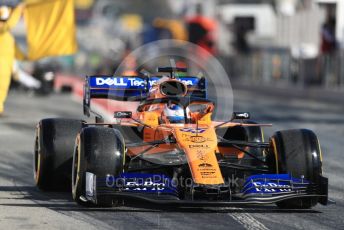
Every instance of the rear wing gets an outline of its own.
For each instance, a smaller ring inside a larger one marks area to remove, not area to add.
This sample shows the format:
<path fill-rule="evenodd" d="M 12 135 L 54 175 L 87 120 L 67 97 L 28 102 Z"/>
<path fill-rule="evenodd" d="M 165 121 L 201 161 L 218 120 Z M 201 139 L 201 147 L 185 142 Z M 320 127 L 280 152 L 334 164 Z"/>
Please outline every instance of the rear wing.
<path fill-rule="evenodd" d="M 84 112 L 85 115 L 89 116 L 90 114 L 91 99 L 98 99 L 102 98 L 105 99 L 109 99 L 121 101 L 141 101 L 145 99 L 148 95 L 148 93 L 152 86 L 159 81 L 163 77 L 154 76 L 150 77 L 130 76 L 106 76 L 102 75 L 100 76 L 87 76 L 85 79 L 83 100 Z M 188 88 L 188 96 L 204 98 L 207 98 L 207 83 L 204 77 L 200 78 L 192 76 L 185 76 L 176 78 L 184 83 Z"/>

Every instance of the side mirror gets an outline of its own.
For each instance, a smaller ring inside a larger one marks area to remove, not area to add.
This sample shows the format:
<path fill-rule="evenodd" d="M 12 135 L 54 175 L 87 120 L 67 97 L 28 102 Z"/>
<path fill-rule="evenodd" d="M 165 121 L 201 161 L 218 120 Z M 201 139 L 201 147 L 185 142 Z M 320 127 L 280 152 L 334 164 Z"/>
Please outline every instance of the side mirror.
<path fill-rule="evenodd" d="M 114 113 L 114 118 L 120 118 L 118 119 L 127 118 L 132 118 L 132 112 L 128 111 L 117 111 L 115 112 Z"/>
<path fill-rule="evenodd" d="M 246 119 L 250 119 L 250 113 L 246 112 L 233 112 L 231 120 L 239 119 L 242 120 Z"/>

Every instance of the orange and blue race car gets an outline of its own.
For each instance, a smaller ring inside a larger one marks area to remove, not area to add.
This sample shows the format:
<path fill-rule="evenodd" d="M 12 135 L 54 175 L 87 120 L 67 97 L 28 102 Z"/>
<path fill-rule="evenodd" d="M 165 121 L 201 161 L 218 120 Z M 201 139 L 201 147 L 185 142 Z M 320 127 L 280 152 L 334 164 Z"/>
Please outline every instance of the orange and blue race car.
<path fill-rule="evenodd" d="M 185 68 L 161 67 L 156 76 L 96 76 L 86 77 L 85 81 L 83 105 L 85 116 L 96 115 L 96 120 L 93 124 L 81 120 L 63 119 L 45 119 L 40 121 L 36 131 L 34 161 L 35 182 L 40 190 L 50 190 L 71 189 L 74 200 L 81 205 L 90 206 L 110 207 L 132 198 L 160 204 L 168 204 L 182 206 L 224 206 L 274 204 L 281 208 L 310 208 L 319 203 L 326 206 L 328 200 L 328 179 L 322 176 L 322 155 L 318 139 L 312 131 L 304 129 L 285 130 L 277 132 L 271 136 L 268 142 L 264 142 L 262 127 L 270 124 L 259 124 L 250 120 L 250 114 L 246 112 L 234 112 L 231 119 L 227 121 L 213 121 L 212 117 L 215 107 L 215 103 L 207 98 L 207 79 L 187 76 Z M 100 99 L 122 101 L 138 101 L 137 111 L 114 111 L 114 122 L 107 123 L 90 108 L 92 99 Z"/>

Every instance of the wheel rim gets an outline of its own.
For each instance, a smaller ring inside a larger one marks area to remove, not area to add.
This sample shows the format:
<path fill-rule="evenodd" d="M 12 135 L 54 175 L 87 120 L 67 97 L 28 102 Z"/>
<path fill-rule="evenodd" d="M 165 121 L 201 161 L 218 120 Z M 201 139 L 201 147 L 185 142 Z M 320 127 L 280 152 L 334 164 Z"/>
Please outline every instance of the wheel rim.
<path fill-rule="evenodd" d="M 79 137 L 78 135 L 76 142 L 75 148 L 73 156 L 72 181 L 72 188 L 73 198 L 76 199 L 77 193 L 76 195 L 77 185 L 79 180 L 80 162 L 80 152 L 79 141 Z"/>
<path fill-rule="evenodd" d="M 39 142 L 39 138 L 37 134 L 35 142 L 34 155 L 34 177 L 36 184 L 38 183 L 40 175 L 41 161 L 40 147 Z"/>
<path fill-rule="evenodd" d="M 76 185 L 77 181 L 78 167 L 79 156 L 77 155 L 79 155 L 78 152 L 78 145 L 75 150 L 75 155 L 73 161 L 73 168 L 72 173 L 73 185 Z"/>

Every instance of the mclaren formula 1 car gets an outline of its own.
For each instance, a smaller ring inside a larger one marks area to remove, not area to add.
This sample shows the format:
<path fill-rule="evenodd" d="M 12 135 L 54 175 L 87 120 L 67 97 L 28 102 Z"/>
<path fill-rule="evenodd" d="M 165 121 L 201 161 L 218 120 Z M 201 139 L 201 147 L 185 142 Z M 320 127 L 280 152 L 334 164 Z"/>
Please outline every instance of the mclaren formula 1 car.
<path fill-rule="evenodd" d="M 91 100 L 96 99 L 130 101 L 137 101 L 136 111 L 114 111 L 114 122 L 107 123 L 97 114 L 95 123 L 88 123 L 82 120 L 60 119 L 42 119 L 37 126 L 34 159 L 35 183 L 42 190 L 71 189 L 74 200 L 82 205 L 109 207 L 129 199 L 140 199 L 159 204 L 168 204 L 182 206 L 221 206 L 274 204 L 282 208 L 310 208 L 319 203 L 326 206 L 328 199 L 328 179 L 322 176 L 322 155 L 318 139 L 312 131 L 304 129 L 278 131 L 265 143 L 262 128 L 270 124 L 259 124 L 250 120 L 250 114 L 246 112 L 234 112 L 229 121 L 212 121 L 212 114 L 215 108 L 215 103 L 207 98 L 207 82 L 205 78 L 186 76 L 186 69 L 180 68 L 163 67 L 158 69 L 158 76 L 96 76 L 86 77 L 84 91 L 84 114 L 88 116 L 92 113 Z M 183 72 L 183 77 L 177 77 Z"/>

